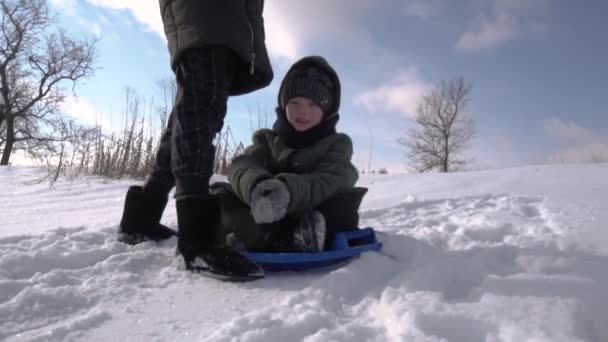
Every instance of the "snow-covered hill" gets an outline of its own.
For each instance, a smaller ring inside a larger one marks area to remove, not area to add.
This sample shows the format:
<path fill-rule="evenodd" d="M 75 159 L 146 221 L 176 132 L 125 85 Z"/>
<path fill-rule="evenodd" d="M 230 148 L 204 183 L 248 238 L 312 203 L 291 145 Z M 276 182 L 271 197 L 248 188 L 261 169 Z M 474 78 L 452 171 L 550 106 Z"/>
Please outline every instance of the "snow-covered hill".
<path fill-rule="evenodd" d="M 452 174 L 396 175 L 363 174 L 358 185 L 371 189 L 362 204 L 362 226 L 375 226 L 384 245 L 383 253 L 368 253 L 341 268 L 310 272 L 270 274 L 266 279 L 242 284 L 224 283 L 185 272 L 175 253 L 175 238 L 161 244 L 147 243 L 132 247 L 116 242 L 115 233 L 125 191 L 131 181 L 110 181 L 99 179 L 60 180 L 50 190 L 47 183 L 34 183 L 42 174 L 35 169 L 23 167 L 0 167 L 0 340 L 15 341 L 399 341 L 608 341 L 608 180 L 608 164 L 539 166 Z M 175 212 L 171 203 L 162 221 L 175 228 Z"/>

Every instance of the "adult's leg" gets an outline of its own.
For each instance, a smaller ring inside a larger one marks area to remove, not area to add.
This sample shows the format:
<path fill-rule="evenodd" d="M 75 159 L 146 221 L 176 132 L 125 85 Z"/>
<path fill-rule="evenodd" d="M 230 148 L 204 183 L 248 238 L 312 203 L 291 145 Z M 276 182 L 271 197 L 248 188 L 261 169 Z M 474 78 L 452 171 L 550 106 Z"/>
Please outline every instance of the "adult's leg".
<path fill-rule="evenodd" d="M 173 115 L 171 138 L 171 166 L 176 183 L 175 193 L 179 232 L 178 249 L 184 259 L 187 269 L 195 271 L 208 271 L 218 276 L 237 277 L 258 277 L 263 275 L 263 270 L 229 246 L 217 243 L 221 225 L 221 213 L 219 199 L 209 194 L 209 181 L 212 175 L 215 156 L 214 136 L 222 130 L 230 86 L 240 59 L 233 51 L 223 47 L 206 47 L 186 52 L 178 64 L 177 75 L 180 83 L 178 100 Z"/>
<path fill-rule="evenodd" d="M 171 112 L 166 126 L 162 135 L 151 172 L 143 186 L 144 191 L 168 195 L 170 191 L 175 185 L 175 178 L 173 174 L 171 162 L 172 157 L 171 156 L 172 132 L 174 117 L 177 107 L 174 106 Z M 175 103 L 179 102 L 180 91 L 181 86 L 178 82 L 178 92 L 176 95 Z"/>
<path fill-rule="evenodd" d="M 238 56 L 228 48 L 214 46 L 195 49 L 185 53 L 178 65 L 177 74 L 182 86 L 178 88 L 179 93 L 176 109 L 173 113 L 173 117 L 171 137 L 171 164 L 176 183 L 176 199 L 191 197 L 206 197 L 209 193 L 209 181 L 213 173 L 213 166 L 215 155 L 214 137 L 221 131 L 226 113 L 230 86 L 239 62 Z"/>

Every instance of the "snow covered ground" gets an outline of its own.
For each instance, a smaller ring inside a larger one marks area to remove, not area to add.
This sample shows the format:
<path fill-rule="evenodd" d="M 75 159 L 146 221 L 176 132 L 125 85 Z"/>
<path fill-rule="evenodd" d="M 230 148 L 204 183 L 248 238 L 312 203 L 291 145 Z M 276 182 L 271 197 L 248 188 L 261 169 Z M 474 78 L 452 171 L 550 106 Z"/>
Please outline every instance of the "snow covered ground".
<path fill-rule="evenodd" d="M 35 183 L 43 174 L 28 167 L 0 167 L 0 341 L 433 341 L 608 341 L 608 164 L 540 166 L 450 174 L 396 175 L 362 175 L 359 184 L 370 189 L 362 205 L 362 226 L 375 226 L 384 245 L 383 253 L 368 253 L 341 268 L 310 272 L 270 274 L 266 279 L 248 283 L 224 283 L 185 272 L 175 253 L 175 238 L 161 244 L 147 243 L 132 247 L 116 242 L 115 233 L 126 188 L 133 182 L 96 179 L 60 180 L 50 189 L 47 183 Z M 162 221 L 175 228 L 175 212 L 171 203 Z"/>

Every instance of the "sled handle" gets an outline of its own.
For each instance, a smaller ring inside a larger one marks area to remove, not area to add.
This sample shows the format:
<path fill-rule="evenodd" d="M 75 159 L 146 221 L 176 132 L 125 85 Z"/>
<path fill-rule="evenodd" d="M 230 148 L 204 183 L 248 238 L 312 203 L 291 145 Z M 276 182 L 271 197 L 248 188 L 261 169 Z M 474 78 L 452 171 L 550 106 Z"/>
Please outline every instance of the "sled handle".
<path fill-rule="evenodd" d="M 342 249 L 346 249 L 360 245 L 372 244 L 377 242 L 374 230 L 370 227 L 365 228 L 351 231 L 341 232 L 336 234 L 334 242 L 334 249 L 338 250 Z"/>

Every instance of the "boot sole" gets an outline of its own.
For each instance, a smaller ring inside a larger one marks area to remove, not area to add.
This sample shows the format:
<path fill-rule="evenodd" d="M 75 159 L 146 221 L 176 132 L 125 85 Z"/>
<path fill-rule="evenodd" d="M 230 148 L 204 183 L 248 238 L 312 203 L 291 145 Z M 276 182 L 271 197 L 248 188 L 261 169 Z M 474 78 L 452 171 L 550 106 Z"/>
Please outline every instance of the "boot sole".
<path fill-rule="evenodd" d="M 234 282 L 245 282 L 252 281 L 260 279 L 265 278 L 265 274 L 263 272 L 258 274 L 240 275 L 235 275 L 212 272 L 207 268 L 197 267 L 192 268 L 188 268 L 188 271 L 208 277 L 216 279 L 223 281 Z"/>
<path fill-rule="evenodd" d="M 136 245 L 143 242 L 148 241 L 160 242 L 171 238 L 178 235 L 177 231 L 164 226 L 159 229 L 160 234 L 158 233 L 150 235 L 143 233 L 137 233 L 133 234 L 124 232 L 119 230 L 117 238 L 117 241 L 131 245 Z"/>

